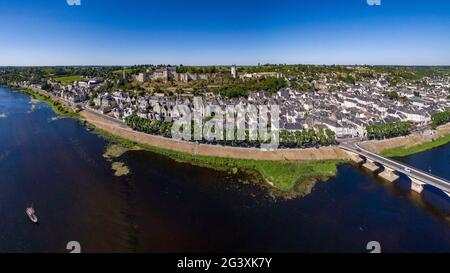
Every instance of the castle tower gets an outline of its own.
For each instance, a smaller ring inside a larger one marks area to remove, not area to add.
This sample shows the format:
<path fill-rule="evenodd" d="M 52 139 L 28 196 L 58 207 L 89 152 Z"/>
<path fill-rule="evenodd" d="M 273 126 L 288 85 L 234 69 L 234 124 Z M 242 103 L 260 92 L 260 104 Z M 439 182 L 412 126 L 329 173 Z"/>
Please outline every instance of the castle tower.
<path fill-rule="evenodd" d="M 236 65 L 232 65 L 231 68 L 231 73 L 233 78 L 236 79 L 238 76 L 237 71 L 237 67 Z"/>

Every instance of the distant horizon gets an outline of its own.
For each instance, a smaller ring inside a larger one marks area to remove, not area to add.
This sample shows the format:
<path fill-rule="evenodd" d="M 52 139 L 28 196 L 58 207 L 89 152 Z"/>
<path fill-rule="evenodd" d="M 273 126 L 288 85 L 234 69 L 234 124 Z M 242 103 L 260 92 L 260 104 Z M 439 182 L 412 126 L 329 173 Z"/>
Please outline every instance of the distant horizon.
<path fill-rule="evenodd" d="M 201 67 L 209 67 L 213 66 L 220 67 L 225 67 L 235 65 L 238 67 L 245 67 L 252 66 L 256 67 L 261 66 L 261 67 L 270 65 L 271 66 L 284 66 L 282 65 L 291 66 L 299 65 L 310 66 L 359 66 L 382 67 L 450 67 L 450 64 L 438 65 L 430 65 L 414 64 L 410 65 L 392 64 L 322 64 L 300 63 L 266 63 L 258 65 L 259 64 L 207 64 L 201 65 L 181 64 L 159 63 L 161 64 L 153 63 L 142 63 L 140 64 L 92 64 L 80 65 L 74 64 L 70 65 L 0 65 L 1 68 L 10 67 L 18 67 L 16 68 L 25 67 L 122 67 L 145 66 L 172 66 Z"/>

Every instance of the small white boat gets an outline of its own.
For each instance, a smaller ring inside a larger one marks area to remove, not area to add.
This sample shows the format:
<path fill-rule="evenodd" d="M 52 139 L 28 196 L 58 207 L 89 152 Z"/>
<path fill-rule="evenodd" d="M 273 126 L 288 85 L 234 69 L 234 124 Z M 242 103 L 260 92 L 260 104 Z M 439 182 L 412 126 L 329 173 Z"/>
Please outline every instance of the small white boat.
<path fill-rule="evenodd" d="M 29 207 L 26 209 L 26 213 L 31 221 L 34 223 L 37 223 L 38 221 L 37 216 L 36 218 L 35 212 L 33 208 L 34 207 Z"/>

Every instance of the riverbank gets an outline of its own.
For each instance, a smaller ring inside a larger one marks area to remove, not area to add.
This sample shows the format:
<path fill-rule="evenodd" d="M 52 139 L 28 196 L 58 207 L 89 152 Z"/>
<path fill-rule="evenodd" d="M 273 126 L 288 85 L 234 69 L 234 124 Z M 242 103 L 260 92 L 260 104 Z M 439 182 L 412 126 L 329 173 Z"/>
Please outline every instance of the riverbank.
<path fill-rule="evenodd" d="M 376 140 L 366 141 L 360 144 L 360 146 L 367 150 L 384 156 L 391 157 L 405 156 L 420 152 L 449 143 L 450 129 L 450 123 L 439 126 L 433 134 L 421 134 L 417 133 L 406 136 L 382 140 Z"/>
<path fill-rule="evenodd" d="M 348 155 L 337 146 L 333 146 L 317 148 L 295 149 L 280 149 L 273 151 L 266 151 L 256 148 L 245 148 L 216 145 L 199 144 L 191 142 L 177 140 L 160 136 L 152 135 L 141 132 L 135 131 L 130 128 L 121 122 L 112 118 L 108 118 L 92 111 L 85 110 L 80 112 L 81 116 L 90 123 L 101 129 L 129 140 L 140 143 L 164 149 L 190 154 L 196 156 L 206 156 L 254 160 L 279 161 L 294 161 L 299 160 L 303 161 L 314 160 L 326 160 L 347 159 Z"/>
<path fill-rule="evenodd" d="M 56 114 L 60 115 L 60 116 L 76 118 L 80 118 L 80 116 L 62 101 L 49 95 L 30 88 L 23 88 L 19 89 L 19 90 L 26 93 L 32 97 L 35 100 L 48 104 Z"/>
<path fill-rule="evenodd" d="M 425 151 L 434 148 L 445 145 L 450 142 L 450 134 L 446 135 L 421 144 L 409 147 L 401 147 L 384 150 L 380 155 L 387 157 L 402 157 Z"/>
<path fill-rule="evenodd" d="M 177 161 L 228 172 L 235 175 L 249 177 L 251 181 L 269 186 L 278 196 L 282 195 L 286 197 L 301 196 L 308 194 L 317 180 L 324 180 L 336 175 L 337 165 L 346 161 L 348 156 L 345 152 L 336 147 L 325 147 L 317 149 L 297 149 L 270 151 L 263 151 L 259 149 L 229 147 L 199 144 L 156 136 L 134 131 L 123 124 L 93 112 L 85 110 L 79 113 L 92 128 L 101 135 L 115 142 L 121 143 L 134 150 L 136 146 L 146 150 L 167 156 Z"/>
<path fill-rule="evenodd" d="M 337 165 L 346 161 L 340 160 L 294 161 L 286 161 L 252 160 L 218 157 L 194 155 L 186 153 L 161 148 L 133 141 L 111 133 L 95 126 L 87 121 L 85 121 L 87 127 L 111 142 L 115 144 L 106 148 L 105 157 L 119 157 L 128 150 L 136 150 L 140 149 L 160 154 L 180 162 L 227 172 L 238 177 L 244 177 L 248 178 L 240 181 L 246 183 L 251 182 L 258 183 L 267 187 L 277 196 L 290 197 L 304 196 L 309 193 L 317 180 L 325 180 L 335 176 L 337 171 Z"/>

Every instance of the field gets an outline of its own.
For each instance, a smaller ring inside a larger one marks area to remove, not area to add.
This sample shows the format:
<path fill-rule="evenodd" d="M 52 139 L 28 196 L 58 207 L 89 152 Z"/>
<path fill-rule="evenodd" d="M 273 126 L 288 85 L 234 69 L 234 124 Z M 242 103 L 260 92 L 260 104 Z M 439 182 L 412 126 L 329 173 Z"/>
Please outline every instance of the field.
<path fill-rule="evenodd" d="M 72 83 L 76 81 L 81 81 L 85 79 L 81 76 L 78 76 L 74 75 L 75 76 L 68 76 L 58 77 L 54 79 L 64 85 L 72 84 Z"/>
<path fill-rule="evenodd" d="M 125 69 L 122 69 L 113 71 L 114 74 L 121 74 L 125 71 L 126 74 L 132 74 L 134 72 L 133 69 L 129 68 Z"/>

